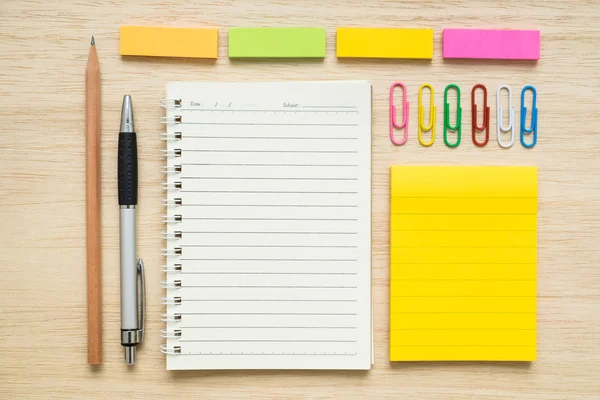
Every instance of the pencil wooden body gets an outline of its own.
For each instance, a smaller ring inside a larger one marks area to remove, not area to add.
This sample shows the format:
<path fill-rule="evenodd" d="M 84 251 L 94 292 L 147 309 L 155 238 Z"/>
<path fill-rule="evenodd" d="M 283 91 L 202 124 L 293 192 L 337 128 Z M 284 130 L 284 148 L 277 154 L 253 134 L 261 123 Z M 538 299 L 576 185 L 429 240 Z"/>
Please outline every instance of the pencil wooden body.
<path fill-rule="evenodd" d="M 88 355 L 88 364 L 97 365 L 102 363 L 102 330 L 101 287 L 101 244 L 100 209 L 100 71 L 95 46 L 91 45 L 86 72 L 86 219 L 87 233 L 86 237 L 87 259 L 87 297 L 88 331 L 87 341 Z"/>

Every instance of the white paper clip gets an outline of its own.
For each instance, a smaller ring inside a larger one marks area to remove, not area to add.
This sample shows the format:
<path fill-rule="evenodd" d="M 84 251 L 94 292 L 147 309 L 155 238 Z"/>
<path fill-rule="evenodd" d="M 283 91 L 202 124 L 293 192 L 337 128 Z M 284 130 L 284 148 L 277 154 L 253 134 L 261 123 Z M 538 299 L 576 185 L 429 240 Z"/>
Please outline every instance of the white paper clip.
<path fill-rule="evenodd" d="M 514 115 L 514 109 L 512 106 L 512 91 L 510 87 L 506 85 L 501 85 L 497 90 L 497 140 L 499 145 L 503 148 L 508 148 L 512 146 L 514 141 L 515 130 Z M 502 89 L 506 89 L 508 93 L 508 97 L 509 101 L 508 103 L 509 113 L 509 123 L 507 127 L 504 127 L 502 122 L 503 118 L 501 100 L 501 93 Z M 511 131 L 510 141 L 507 143 L 503 143 L 501 139 L 501 134 Z"/>

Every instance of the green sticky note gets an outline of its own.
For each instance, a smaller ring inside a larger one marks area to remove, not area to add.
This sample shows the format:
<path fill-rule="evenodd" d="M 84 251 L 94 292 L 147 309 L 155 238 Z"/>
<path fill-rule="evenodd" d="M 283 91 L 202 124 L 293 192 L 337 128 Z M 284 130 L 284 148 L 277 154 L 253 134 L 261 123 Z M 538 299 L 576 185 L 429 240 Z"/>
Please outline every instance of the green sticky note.
<path fill-rule="evenodd" d="M 324 58 L 326 54 L 326 33 L 324 28 L 229 28 L 229 58 Z"/>

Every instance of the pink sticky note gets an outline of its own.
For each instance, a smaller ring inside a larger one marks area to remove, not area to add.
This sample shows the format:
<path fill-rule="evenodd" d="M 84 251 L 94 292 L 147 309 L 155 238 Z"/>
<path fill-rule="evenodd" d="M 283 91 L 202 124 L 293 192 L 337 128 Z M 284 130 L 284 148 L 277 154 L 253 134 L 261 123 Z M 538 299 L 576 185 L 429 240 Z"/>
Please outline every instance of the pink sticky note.
<path fill-rule="evenodd" d="M 443 29 L 443 58 L 481 59 L 533 60 L 539 60 L 540 56 L 540 30 L 499 30 L 477 29 Z"/>

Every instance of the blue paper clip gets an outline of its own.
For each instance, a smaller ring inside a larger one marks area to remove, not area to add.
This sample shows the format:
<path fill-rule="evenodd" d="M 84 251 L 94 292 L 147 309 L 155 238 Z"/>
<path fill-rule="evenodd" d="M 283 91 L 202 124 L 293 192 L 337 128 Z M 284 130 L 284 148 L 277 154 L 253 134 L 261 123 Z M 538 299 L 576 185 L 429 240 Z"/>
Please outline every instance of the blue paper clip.
<path fill-rule="evenodd" d="M 530 148 L 534 147 L 537 141 L 537 126 L 538 110 L 536 106 L 536 101 L 537 93 L 535 88 L 531 85 L 527 85 L 522 89 L 521 96 L 521 110 L 520 133 L 520 140 L 522 145 L 526 148 Z M 532 104 L 532 119 L 531 124 L 529 129 L 526 128 L 525 125 L 527 113 L 527 109 L 524 104 L 525 92 L 530 89 L 533 95 Z M 529 134 L 533 132 L 533 141 L 529 144 L 525 143 L 524 136 L 525 134 Z"/>

